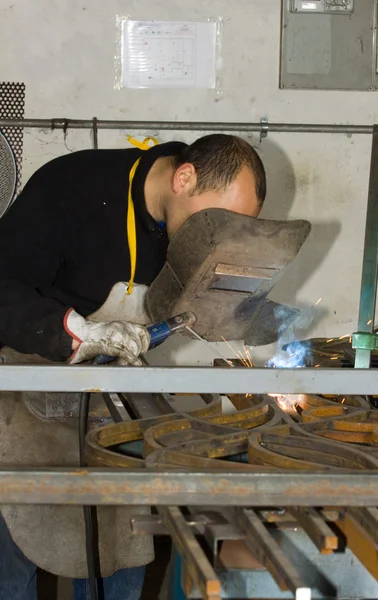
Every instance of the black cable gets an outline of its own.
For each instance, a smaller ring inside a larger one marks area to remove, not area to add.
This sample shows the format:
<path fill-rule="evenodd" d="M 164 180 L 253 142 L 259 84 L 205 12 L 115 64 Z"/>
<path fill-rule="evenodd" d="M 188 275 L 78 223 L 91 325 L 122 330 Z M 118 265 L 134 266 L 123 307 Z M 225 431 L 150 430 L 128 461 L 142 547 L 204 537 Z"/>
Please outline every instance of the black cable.
<path fill-rule="evenodd" d="M 90 600 L 104 600 L 103 582 L 101 577 L 100 560 L 98 544 L 98 528 L 97 511 L 95 506 L 83 506 L 85 527 L 86 553 L 90 594 Z M 90 393 L 84 392 L 80 396 L 79 417 L 79 460 L 81 468 L 86 466 L 85 457 L 85 439 L 88 429 L 89 404 L 90 400 Z"/>
<path fill-rule="evenodd" d="M 80 466 L 86 466 L 85 461 L 85 439 L 88 429 L 89 406 L 90 398 L 90 393 L 86 392 L 83 392 L 80 397 L 79 412 L 79 462 Z"/>

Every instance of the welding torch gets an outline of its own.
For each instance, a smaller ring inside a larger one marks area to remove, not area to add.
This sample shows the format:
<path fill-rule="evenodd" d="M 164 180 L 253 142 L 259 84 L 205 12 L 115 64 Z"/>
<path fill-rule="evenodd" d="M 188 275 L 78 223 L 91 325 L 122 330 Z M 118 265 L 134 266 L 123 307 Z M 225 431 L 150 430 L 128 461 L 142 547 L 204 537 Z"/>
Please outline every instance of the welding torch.
<path fill-rule="evenodd" d="M 174 334 L 184 330 L 188 327 L 192 326 L 196 321 L 196 317 L 194 313 L 190 312 L 185 312 L 178 315 L 149 326 L 147 327 L 150 337 L 150 341 L 149 350 L 154 348 L 161 344 L 169 337 Z M 94 364 L 105 364 L 116 360 L 116 358 L 102 355 L 98 355 L 94 360 Z"/>

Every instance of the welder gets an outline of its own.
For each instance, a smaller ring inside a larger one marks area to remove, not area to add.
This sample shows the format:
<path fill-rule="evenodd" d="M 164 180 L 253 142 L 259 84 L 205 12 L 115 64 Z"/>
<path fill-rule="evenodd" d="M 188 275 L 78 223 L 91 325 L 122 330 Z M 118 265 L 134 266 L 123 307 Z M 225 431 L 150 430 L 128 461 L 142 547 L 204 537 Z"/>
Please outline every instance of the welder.
<path fill-rule="evenodd" d="M 33 175 L 9 211 L 0 221 L 0 360 L 7 364 L 66 362 L 73 364 L 94 359 L 98 355 L 117 357 L 124 365 L 136 365 L 149 347 L 148 318 L 144 311 L 144 300 L 147 287 L 155 280 L 165 263 L 169 240 L 190 217 L 203 209 L 220 208 L 251 217 L 259 216 L 266 192 L 265 171 L 259 156 L 247 142 L 235 136 L 217 134 L 203 137 L 189 145 L 179 142 L 117 150 L 88 150 L 72 153 L 50 161 Z M 0 518 L 0 600 L 37 600 L 36 573 L 38 567 L 55 574 L 74 579 L 74 600 L 87 598 L 87 568 L 85 550 L 83 514 L 80 507 L 40 506 L 2 506 Z M 78 466 L 78 447 L 76 428 L 72 420 L 48 419 L 40 393 L 1 393 L 0 398 L 0 465 L 33 466 Z M 106 600 L 140 599 L 146 564 L 153 560 L 152 539 L 130 535 L 130 516 L 148 508 L 102 507 L 98 510 L 101 569 Z M 104 303 L 111 289 L 118 282 L 127 282 L 122 318 L 97 319 L 91 317 Z"/>

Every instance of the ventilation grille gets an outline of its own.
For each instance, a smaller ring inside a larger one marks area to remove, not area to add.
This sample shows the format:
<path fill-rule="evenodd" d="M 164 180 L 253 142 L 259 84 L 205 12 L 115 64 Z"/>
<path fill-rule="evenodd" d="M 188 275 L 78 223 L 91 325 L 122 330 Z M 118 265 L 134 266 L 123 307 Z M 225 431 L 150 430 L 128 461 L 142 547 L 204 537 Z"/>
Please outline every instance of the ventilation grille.
<path fill-rule="evenodd" d="M 25 84 L 17 82 L 0 82 L 0 119 L 23 119 L 25 110 Z M 12 149 L 16 161 L 17 169 L 17 179 L 16 192 L 15 196 L 19 193 L 21 186 L 22 158 L 23 152 L 23 127 L 7 127 L 2 129 L 5 136 Z"/>

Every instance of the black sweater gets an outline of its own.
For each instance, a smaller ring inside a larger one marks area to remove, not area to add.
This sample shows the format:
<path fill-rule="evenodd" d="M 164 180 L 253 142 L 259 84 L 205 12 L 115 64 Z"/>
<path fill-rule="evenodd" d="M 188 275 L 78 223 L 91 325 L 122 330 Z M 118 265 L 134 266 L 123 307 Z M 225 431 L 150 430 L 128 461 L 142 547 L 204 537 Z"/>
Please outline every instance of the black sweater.
<path fill-rule="evenodd" d="M 186 146 L 178 141 L 153 147 L 147 151 L 137 149 L 113 150 L 85 150 L 60 157 L 46 164 L 33 175 L 9 211 L 0 221 L 0 345 L 7 345 L 23 353 L 35 353 L 55 361 L 64 361 L 70 356 L 72 339 L 63 329 L 63 318 L 68 308 L 72 307 L 83 316 L 89 315 L 103 304 L 113 284 L 119 281 L 128 281 L 130 274 L 130 263 L 126 227 L 128 181 L 129 171 L 138 157 L 142 156 L 134 178 L 132 194 L 135 208 L 137 236 L 137 261 L 135 282 L 149 285 L 154 280 L 165 262 L 168 241 L 166 233 L 147 212 L 144 195 L 144 184 L 148 171 L 159 156 L 166 156 L 178 154 Z"/>

